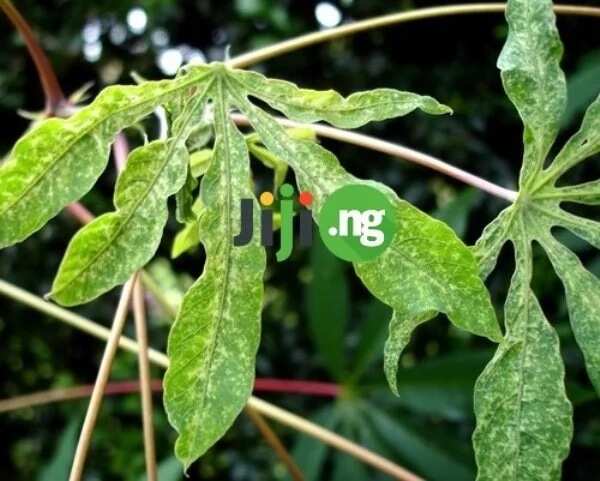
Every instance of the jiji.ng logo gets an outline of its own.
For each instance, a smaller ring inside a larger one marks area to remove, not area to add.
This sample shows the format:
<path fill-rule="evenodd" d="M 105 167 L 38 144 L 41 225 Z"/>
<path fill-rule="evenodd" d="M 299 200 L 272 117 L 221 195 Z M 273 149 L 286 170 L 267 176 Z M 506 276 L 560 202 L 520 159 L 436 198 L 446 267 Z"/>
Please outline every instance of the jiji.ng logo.
<path fill-rule="evenodd" d="M 383 253 L 392 241 L 396 228 L 392 205 L 384 193 L 373 187 L 358 184 L 342 187 L 331 194 L 321 207 L 318 218 L 320 236 L 328 249 L 335 255 L 342 259 L 353 262 L 373 260 Z M 294 188 L 289 184 L 283 184 L 279 190 L 280 198 L 280 245 L 276 253 L 276 259 L 280 262 L 288 258 L 292 251 L 294 243 Z M 311 245 L 313 237 L 313 226 L 311 206 L 314 198 L 310 192 L 302 192 L 297 196 L 300 207 L 296 213 L 299 227 L 299 245 L 303 247 Z M 274 203 L 274 196 L 269 192 L 263 192 L 259 199 L 263 209 L 260 215 L 261 244 L 271 248 L 274 244 L 274 212 L 271 207 Z M 252 199 L 241 199 L 241 224 L 239 234 L 234 237 L 234 246 L 244 246 L 252 240 L 254 230 L 253 221 L 253 209 L 254 203 Z"/>

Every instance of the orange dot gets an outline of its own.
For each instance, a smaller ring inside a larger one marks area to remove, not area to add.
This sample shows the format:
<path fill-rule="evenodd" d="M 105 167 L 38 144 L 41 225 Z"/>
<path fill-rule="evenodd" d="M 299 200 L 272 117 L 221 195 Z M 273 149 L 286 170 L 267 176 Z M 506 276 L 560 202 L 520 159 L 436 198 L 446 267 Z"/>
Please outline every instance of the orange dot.
<path fill-rule="evenodd" d="M 273 204 L 274 198 L 273 194 L 270 192 L 263 192 L 260 196 L 260 203 L 264 206 L 269 206 Z"/>
<path fill-rule="evenodd" d="M 310 192 L 306 191 L 304 191 L 299 194 L 299 200 L 300 204 L 306 207 L 308 207 L 312 204 L 313 200 L 313 196 Z"/>

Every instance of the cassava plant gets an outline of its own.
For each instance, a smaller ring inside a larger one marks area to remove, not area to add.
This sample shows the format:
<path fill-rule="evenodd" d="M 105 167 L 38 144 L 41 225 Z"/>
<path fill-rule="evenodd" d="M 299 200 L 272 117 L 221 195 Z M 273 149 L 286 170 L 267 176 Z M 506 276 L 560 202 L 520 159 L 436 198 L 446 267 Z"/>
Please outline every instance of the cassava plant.
<path fill-rule="evenodd" d="M 390 247 L 374 261 L 356 262 L 353 270 L 372 295 L 393 309 L 384 355 L 384 370 L 392 390 L 401 396 L 397 383 L 398 361 L 415 328 L 442 313 L 458 328 L 499 344 L 496 353 L 475 385 L 476 429 L 473 438 L 480 481 L 504 479 L 531 481 L 560 479 L 561 464 L 568 452 L 572 433 L 572 408 L 565 391 L 563 365 L 556 333 L 544 315 L 531 288 L 533 242 L 541 244 L 564 285 L 573 332 L 584 355 L 589 376 L 597 391 L 600 387 L 600 282 L 553 234 L 554 227 L 565 228 L 600 249 L 600 224 L 560 208 L 563 201 L 597 206 L 600 202 L 599 180 L 572 186 L 557 185 L 565 172 L 600 152 L 600 96 L 588 108 L 579 131 L 550 159 L 566 104 L 565 78 L 560 66 L 562 50 L 551 0 L 509 0 L 506 11 L 509 34 L 498 61 L 505 91 L 522 118 L 524 151 L 518 193 L 474 179 L 470 184 L 501 196 L 511 204 L 488 226 L 474 248 L 466 246 L 449 227 L 402 199 L 384 184 L 354 177 L 313 136 L 323 131 L 321 121 L 342 130 L 406 115 L 418 109 L 433 115 L 451 114 L 451 109 L 430 97 L 384 87 L 344 97 L 334 91 L 309 90 L 239 68 L 243 60 L 184 67 L 174 79 L 108 87 L 93 102 L 67 117 L 43 120 L 18 141 L 0 170 L 0 248 L 17 244 L 39 230 L 68 205 L 81 199 L 94 185 L 107 166 L 112 143 L 123 130 L 138 125 L 161 106 L 167 113 L 168 133 L 131 151 L 115 185 L 114 210 L 93 220 L 77 233 L 67 248 L 48 298 L 64 306 L 83 305 L 135 277 L 156 254 L 169 215 L 168 198 L 175 197 L 177 220 L 184 225 L 173 246 L 174 257 L 201 243 L 207 256 L 202 273 L 184 297 L 169 335 L 167 371 L 164 380 L 164 403 L 170 422 L 179 434 L 174 450 L 185 470 L 225 434 L 249 400 L 254 383 L 256 353 L 259 346 L 266 254 L 260 242 L 258 211 L 250 159 L 252 155 L 274 171 L 275 192 L 290 168 L 300 190 L 312 192 L 315 222 L 328 196 L 347 185 L 367 185 L 381 191 L 393 206 L 397 229 Z M 506 300 L 503 330 L 498 322 L 485 283 L 505 243 L 514 245 L 515 269 Z M 254 237 L 245 247 L 232 244 L 241 219 L 240 202 L 254 198 Z M 251 127 L 245 136 L 233 120 Z M 277 118 L 264 105 L 286 117 Z M 302 124 L 290 130 L 290 121 Z"/>

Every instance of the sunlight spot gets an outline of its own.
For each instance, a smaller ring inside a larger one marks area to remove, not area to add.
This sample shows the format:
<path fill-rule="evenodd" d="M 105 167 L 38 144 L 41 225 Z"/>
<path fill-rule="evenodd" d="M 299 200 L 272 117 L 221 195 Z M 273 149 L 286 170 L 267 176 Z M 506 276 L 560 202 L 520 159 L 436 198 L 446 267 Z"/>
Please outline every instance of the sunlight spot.
<path fill-rule="evenodd" d="M 111 29 L 109 35 L 110 41 L 115 45 L 120 45 L 126 40 L 127 36 L 127 29 L 121 24 L 115 24 Z"/>
<path fill-rule="evenodd" d="M 326 28 L 330 28 L 339 25 L 342 19 L 342 15 L 339 9 L 334 5 L 328 2 L 321 2 L 316 6 L 315 10 L 315 14 L 316 18 L 320 25 Z"/>
<path fill-rule="evenodd" d="M 100 37 L 102 29 L 101 28 L 101 23 L 97 18 L 86 23 L 82 31 L 82 37 L 85 43 L 94 43 L 98 41 Z"/>
<path fill-rule="evenodd" d="M 157 29 L 152 32 L 151 37 L 152 42 L 155 46 L 160 47 L 165 47 L 168 45 L 169 41 L 169 36 L 167 32 L 163 29 Z"/>
<path fill-rule="evenodd" d="M 183 62 L 183 56 L 179 49 L 171 48 L 164 51 L 159 55 L 158 60 L 158 65 L 164 74 L 168 75 L 172 75 L 176 74 L 178 70 L 181 66 Z"/>
<path fill-rule="evenodd" d="M 148 20 L 147 14 L 143 9 L 139 7 L 135 7 L 128 12 L 127 17 L 127 22 L 131 31 L 136 34 L 140 34 L 144 32 L 146 28 Z"/>
<path fill-rule="evenodd" d="M 83 52 L 84 56 L 88 62 L 95 62 L 99 60 L 102 54 L 103 47 L 101 42 L 97 41 L 92 43 L 86 43 L 83 48 Z"/>

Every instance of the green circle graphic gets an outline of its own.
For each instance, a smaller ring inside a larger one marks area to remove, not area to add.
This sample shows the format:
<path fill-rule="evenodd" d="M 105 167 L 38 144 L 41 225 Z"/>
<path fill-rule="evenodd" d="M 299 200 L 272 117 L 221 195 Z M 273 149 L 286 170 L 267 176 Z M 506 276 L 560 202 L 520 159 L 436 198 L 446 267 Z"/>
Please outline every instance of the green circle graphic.
<path fill-rule="evenodd" d="M 384 193 L 374 187 L 355 184 L 342 187 L 331 194 L 326 200 L 319 214 L 319 230 L 321 238 L 326 246 L 333 254 L 342 259 L 353 262 L 361 262 L 373 260 L 383 253 L 392 241 L 396 231 L 396 225 L 393 206 Z"/>

